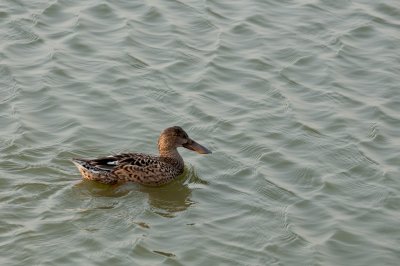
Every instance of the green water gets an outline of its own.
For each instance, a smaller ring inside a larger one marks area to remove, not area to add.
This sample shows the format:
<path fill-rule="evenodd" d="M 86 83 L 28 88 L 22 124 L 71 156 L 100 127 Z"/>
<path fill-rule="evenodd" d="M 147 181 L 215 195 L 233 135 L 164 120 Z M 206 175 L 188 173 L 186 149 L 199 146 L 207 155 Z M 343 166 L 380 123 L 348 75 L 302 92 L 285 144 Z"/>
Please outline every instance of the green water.
<path fill-rule="evenodd" d="M 400 84 L 400 3 L 396 0 L 333 1 L 295 0 L 206 1 L 58 0 L 1 0 L 0 9 L 0 265 L 7 265 L 344 265 L 399 265 L 400 257 Z M 95 157 L 125 151 L 155 153 L 159 132 L 172 125 L 181 125 L 192 138 L 212 150 L 214 154 L 203 156 L 184 150 L 180 151 L 186 162 L 185 174 L 171 184 L 158 188 L 147 188 L 132 184 L 109 186 L 82 180 L 70 159 L 74 157 Z"/>

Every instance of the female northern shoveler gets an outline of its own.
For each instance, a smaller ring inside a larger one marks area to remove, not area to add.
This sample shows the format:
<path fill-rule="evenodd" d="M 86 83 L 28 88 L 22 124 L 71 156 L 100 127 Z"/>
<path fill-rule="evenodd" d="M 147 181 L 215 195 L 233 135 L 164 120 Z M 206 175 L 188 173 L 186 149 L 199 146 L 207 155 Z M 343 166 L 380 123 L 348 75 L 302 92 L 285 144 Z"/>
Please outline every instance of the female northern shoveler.
<path fill-rule="evenodd" d="M 184 167 L 184 162 L 177 150 L 178 147 L 183 147 L 197 152 L 201 154 L 206 154 L 211 153 L 211 151 L 189 138 L 186 132 L 181 127 L 176 126 L 165 129 L 159 137 L 158 144 L 159 156 L 148 155 L 140 153 L 129 153 L 110 156 L 92 160 L 78 159 L 72 159 L 75 164 L 84 178 L 107 184 L 113 184 L 119 182 L 133 182 L 145 185 L 150 185 L 154 186 L 164 184 L 172 180 L 176 177 L 183 173 Z"/>

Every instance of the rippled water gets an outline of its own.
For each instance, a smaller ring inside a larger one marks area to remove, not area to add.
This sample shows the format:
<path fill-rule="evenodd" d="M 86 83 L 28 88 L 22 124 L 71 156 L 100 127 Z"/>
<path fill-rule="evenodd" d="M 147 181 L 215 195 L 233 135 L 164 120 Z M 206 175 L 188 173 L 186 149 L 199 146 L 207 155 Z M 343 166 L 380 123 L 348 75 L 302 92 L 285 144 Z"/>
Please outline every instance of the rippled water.
<path fill-rule="evenodd" d="M 370 265 L 398 265 L 400 257 L 399 167 L 400 163 L 400 6 L 397 0 L 372 1 L 255 0 L 247 1 L 153 1 L 3 0 L 0 4 L 0 265 Z M 200 156 L 185 150 L 180 151 L 187 163 L 184 176 L 170 184 L 159 188 L 148 188 L 130 184 L 114 187 L 82 180 L 69 158 L 76 157 L 93 157 L 121 151 L 156 153 L 156 140 L 161 130 L 172 125 L 180 125 L 196 140 L 215 152 L 209 156 Z"/>

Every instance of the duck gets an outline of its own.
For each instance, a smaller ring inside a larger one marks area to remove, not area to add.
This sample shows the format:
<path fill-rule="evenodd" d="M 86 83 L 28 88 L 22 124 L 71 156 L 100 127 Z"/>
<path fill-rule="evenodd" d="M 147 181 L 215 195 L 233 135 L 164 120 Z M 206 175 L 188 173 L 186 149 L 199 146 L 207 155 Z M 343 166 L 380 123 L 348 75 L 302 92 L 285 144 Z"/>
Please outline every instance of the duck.
<path fill-rule="evenodd" d="M 158 140 L 158 146 L 159 156 L 140 153 L 125 153 L 107 156 L 94 159 L 87 159 L 73 158 L 72 161 L 75 164 L 83 178 L 105 184 L 115 184 L 125 182 L 132 182 L 147 186 L 159 186 L 170 182 L 183 173 L 184 169 L 184 163 L 183 159 L 176 148 L 183 147 L 201 154 L 209 154 L 213 152 L 191 139 L 185 131 L 180 126 L 174 126 L 165 129 L 161 133 Z"/>

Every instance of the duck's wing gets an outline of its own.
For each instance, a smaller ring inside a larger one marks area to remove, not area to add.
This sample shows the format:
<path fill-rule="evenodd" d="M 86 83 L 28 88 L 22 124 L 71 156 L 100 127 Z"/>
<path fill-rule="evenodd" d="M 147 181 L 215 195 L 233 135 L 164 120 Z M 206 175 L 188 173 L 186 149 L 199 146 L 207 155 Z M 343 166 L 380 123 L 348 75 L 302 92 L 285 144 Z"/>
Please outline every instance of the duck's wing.
<path fill-rule="evenodd" d="M 79 159 L 77 158 L 73 159 L 73 162 L 79 165 L 88 169 L 93 169 L 105 171 L 111 171 L 122 162 L 127 159 L 131 158 L 135 156 L 135 154 L 116 154 L 118 155 L 113 155 L 99 158 L 95 159 Z"/>
<path fill-rule="evenodd" d="M 103 170 L 110 171 L 117 166 L 120 162 L 121 161 L 128 157 L 128 155 L 126 154 L 118 154 L 120 155 L 115 155 L 93 159 L 87 160 L 83 159 L 79 159 L 79 160 L 85 162 L 87 166 L 88 165 L 89 165 L 93 168 L 101 169 Z"/>

